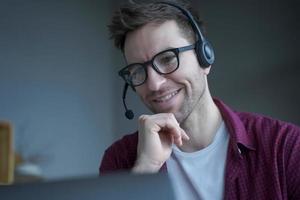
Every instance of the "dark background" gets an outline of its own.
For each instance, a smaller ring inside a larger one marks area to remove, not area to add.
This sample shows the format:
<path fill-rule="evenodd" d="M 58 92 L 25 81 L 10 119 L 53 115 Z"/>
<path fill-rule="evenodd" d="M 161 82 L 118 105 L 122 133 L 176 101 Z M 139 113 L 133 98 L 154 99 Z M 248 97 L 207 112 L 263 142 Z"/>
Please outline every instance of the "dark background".
<path fill-rule="evenodd" d="M 63 178 L 73 176 L 96 175 L 103 152 L 112 141 L 124 134 L 135 131 L 137 117 L 132 121 L 125 120 L 121 99 L 123 82 L 117 75 L 117 71 L 125 64 L 119 51 L 114 48 L 106 27 L 114 10 L 124 1 L 94 0 L 59 1 L 17 0 L 0 0 L 0 119 L 13 122 L 15 133 L 15 148 L 25 159 L 39 167 L 44 177 L 48 179 Z M 219 98 L 236 110 L 259 113 L 300 125 L 299 60 L 299 7 L 297 1 L 285 0 L 205 1 L 193 1 L 195 7 L 199 8 L 200 14 L 207 25 L 208 38 L 214 46 L 216 54 L 216 61 L 209 76 L 209 84 L 212 95 Z M 131 90 L 128 94 L 128 106 L 135 111 L 136 116 L 147 111 Z"/>

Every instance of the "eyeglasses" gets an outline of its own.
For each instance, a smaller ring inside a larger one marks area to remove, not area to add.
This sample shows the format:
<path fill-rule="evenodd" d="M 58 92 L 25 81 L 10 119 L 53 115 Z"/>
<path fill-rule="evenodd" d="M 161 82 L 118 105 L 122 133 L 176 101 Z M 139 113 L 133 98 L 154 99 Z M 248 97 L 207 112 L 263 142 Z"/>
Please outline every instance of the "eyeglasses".
<path fill-rule="evenodd" d="M 127 83 L 133 87 L 141 85 L 146 81 L 148 76 L 147 71 L 147 66 L 149 65 L 159 74 L 164 75 L 172 73 L 178 69 L 179 65 L 179 53 L 182 52 L 194 49 L 195 48 L 195 44 L 191 44 L 193 45 L 190 45 L 178 48 L 168 49 L 158 53 L 150 60 L 146 62 L 142 63 L 133 63 L 123 68 L 119 71 L 119 74 L 125 81 Z"/>

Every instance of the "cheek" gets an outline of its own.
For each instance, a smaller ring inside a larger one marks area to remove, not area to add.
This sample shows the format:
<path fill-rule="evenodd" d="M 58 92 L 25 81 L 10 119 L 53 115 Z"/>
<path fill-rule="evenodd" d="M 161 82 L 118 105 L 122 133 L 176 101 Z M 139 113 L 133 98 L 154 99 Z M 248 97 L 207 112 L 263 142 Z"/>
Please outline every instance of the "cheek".
<path fill-rule="evenodd" d="M 135 88 L 136 92 L 135 90 L 136 93 L 143 102 L 145 102 L 146 96 L 146 89 L 142 87 L 144 86 L 142 85 Z"/>
<path fill-rule="evenodd" d="M 186 54 L 182 54 L 182 56 L 180 56 L 180 61 L 179 70 L 183 73 L 184 73 L 189 76 L 197 74 L 199 74 L 201 70 L 201 68 L 198 62 L 195 52 L 186 52 Z"/>
<path fill-rule="evenodd" d="M 180 71 L 179 68 L 177 73 L 177 70 L 175 75 L 174 73 L 174 78 L 176 75 L 176 80 L 180 80 L 179 82 L 185 86 L 186 94 L 187 96 L 191 96 L 192 95 L 203 85 L 204 71 L 199 65 L 198 62 L 194 62 L 194 60 L 189 60 L 192 62 L 186 62 L 180 66 Z"/>
<path fill-rule="evenodd" d="M 142 96 L 143 90 L 141 87 L 142 86 L 137 86 L 139 87 L 135 87 L 135 91 L 138 96 Z"/>
<path fill-rule="evenodd" d="M 198 65 L 191 65 L 193 64 L 189 65 L 182 66 L 180 70 L 178 68 L 178 73 L 177 70 L 173 77 L 177 80 L 179 80 L 185 84 L 189 84 L 193 83 L 201 77 L 203 73 Z"/>

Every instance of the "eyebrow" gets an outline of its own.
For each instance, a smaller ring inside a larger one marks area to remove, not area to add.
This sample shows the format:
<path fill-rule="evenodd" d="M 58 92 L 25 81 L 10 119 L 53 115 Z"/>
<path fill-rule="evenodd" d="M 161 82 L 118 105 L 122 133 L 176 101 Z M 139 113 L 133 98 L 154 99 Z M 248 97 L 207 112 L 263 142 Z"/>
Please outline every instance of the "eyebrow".
<path fill-rule="evenodd" d="M 153 57 L 160 53 L 165 51 L 168 50 L 179 48 L 181 47 L 173 47 L 169 46 L 167 47 L 153 55 L 150 60 L 145 61 L 141 62 L 136 62 L 128 63 L 127 58 L 126 60 L 125 52 L 123 52 L 123 56 L 126 64 L 126 66 L 137 63 L 138 64 L 143 64 L 148 62 L 153 59 Z"/>

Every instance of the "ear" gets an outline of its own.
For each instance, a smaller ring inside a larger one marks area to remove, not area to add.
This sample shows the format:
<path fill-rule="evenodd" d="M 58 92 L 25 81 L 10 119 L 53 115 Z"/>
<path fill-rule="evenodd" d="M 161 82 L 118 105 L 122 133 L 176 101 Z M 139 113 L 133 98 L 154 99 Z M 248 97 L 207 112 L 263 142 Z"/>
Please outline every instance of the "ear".
<path fill-rule="evenodd" d="M 210 73 L 211 65 L 210 66 L 203 69 L 204 74 L 207 75 Z"/>

